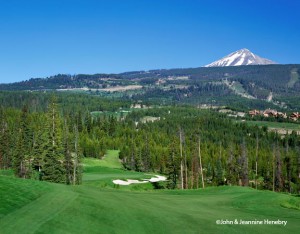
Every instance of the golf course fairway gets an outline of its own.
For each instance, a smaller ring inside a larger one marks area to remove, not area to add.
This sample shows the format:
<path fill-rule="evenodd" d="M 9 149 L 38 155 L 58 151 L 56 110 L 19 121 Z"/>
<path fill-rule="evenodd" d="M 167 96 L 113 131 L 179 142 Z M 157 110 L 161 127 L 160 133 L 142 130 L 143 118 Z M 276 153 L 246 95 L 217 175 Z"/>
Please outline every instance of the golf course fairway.
<path fill-rule="evenodd" d="M 76 186 L 69 186 L 30 180 L 26 180 L 14 178 L 10 173 L 1 173 L 0 178 L 0 234 L 23 233 L 298 233 L 300 224 L 300 198 L 269 191 L 258 191 L 254 189 L 243 187 L 213 187 L 196 190 L 153 190 L 150 184 L 114 187 L 111 181 L 115 179 L 135 178 L 139 179 L 147 176 L 142 173 L 126 171 L 118 167 L 115 160 L 105 162 L 103 166 L 94 159 L 88 159 L 83 162 L 85 168 L 82 185 Z M 285 226 L 277 224 L 216 224 L 217 220 L 230 221 L 234 219 L 248 221 L 280 220 L 288 222 Z M 115 155 L 116 151 L 111 151 L 108 155 Z"/>

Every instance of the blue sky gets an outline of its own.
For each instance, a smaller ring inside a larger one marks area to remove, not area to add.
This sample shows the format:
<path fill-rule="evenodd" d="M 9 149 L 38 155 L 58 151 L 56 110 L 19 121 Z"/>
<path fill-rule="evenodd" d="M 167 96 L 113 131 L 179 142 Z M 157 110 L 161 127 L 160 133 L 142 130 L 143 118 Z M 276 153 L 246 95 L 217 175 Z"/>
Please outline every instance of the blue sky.
<path fill-rule="evenodd" d="M 283 64 L 290 63 L 300 63 L 300 0 L 249 0 L 245 1 L 227 0 L 110 0 L 42 0 L 12 0 L 8 1 L 0 0 L 0 83 L 5 83 L 25 80 L 34 77 L 45 77 L 61 73 L 73 74 L 84 73 L 88 74 L 99 73 L 116 73 L 128 71 L 167 68 L 199 67 L 214 61 L 232 52 L 242 48 L 247 48 L 259 55 Z"/>

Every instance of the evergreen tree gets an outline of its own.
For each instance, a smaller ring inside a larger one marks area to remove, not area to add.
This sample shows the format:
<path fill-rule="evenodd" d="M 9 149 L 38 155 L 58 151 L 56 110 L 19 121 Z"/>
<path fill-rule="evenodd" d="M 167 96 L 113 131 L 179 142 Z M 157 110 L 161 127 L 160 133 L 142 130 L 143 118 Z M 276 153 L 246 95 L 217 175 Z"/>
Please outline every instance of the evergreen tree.
<path fill-rule="evenodd" d="M 222 157 L 221 152 L 221 141 L 219 144 L 219 156 L 217 160 L 216 167 L 216 179 L 217 185 L 223 185 L 224 183 L 224 176 L 221 158 Z"/>
<path fill-rule="evenodd" d="M 63 142 L 64 146 L 64 164 L 65 168 L 66 184 L 68 185 L 72 183 L 73 181 L 73 164 L 71 155 L 70 144 L 70 139 L 68 126 L 65 119 L 64 126 Z"/>
<path fill-rule="evenodd" d="M 278 146 L 276 146 L 275 151 L 275 191 L 282 191 L 283 186 L 282 173 L 282 164 L 281 159 L 280 150 Z"/>
<path fill-rule="evenodd" d="M 168 157 L 167 164 L 167 170 L 166 172 L 168 177 L 167 178 L 168 183 L 167 184 L 167 188 L 171 189 L 175 189 L 177 185 L 178 174 L 178 170 L 177 159 L 179 156 L 177 155 L 178 153 L 177 147 L 176 146 L 177 144 L 174 138 L 173 141 L 171 145 L 169 147 Z"/>
<path fill-rule="evenodd" d="M 10 133 L 9 131 L 7 122 L 3 119 L 5 118 L 3 117 L 0 127 L 1 127 L 0 132 L 0 169 L 7 169 L 11 167 L 12 157 L 11 159 L 10 148 L 10 141 L 11 143 L 10 137 Z"/>
<path fill-rule="evenodd" d="M 227 172 L 226 174 L 227 184 L 232 185 L 237 185 L 237 171 L 238 173 L 236 159 L 233 151 L 233 147 L 232 144 L 230 144 L 228 160 L 227 161 Z"/>
<path fill-rule="evenodd" d="M 142 150 L 141 155 L 142 153 L 142 158 L 143 170 L 145 171 L 149 171 L 151 167 L 151 161 L 150 157 L 151 158 L 149 145 L 148 134 L 146 134 L 146 136 L 144 144 L 142 146 Z"/>
<path fill-rule="evenodd" d="M 73 185 L 77 184 L 81 184 L 82 178 L 82 169 L 80 153 L 79 146 L 79 135 L 77 126 L 75 124 L 74 129 L 74 152 L 72 157 L 73 165 Z"/>
<path fill-rule="evenodd" d="M 65 172 L 63 164 L 63 151 L 61 135 L 61 125 L 57 107 L 56 98 L 52 97 L 48 108 L 47 119 L 47 136 L 44 154 L 44 162 L 42 172 L 42 180 L 59 183 L 65 183 Z"/>
<path fill-rule="evenodd" d="M 42 179 L 42 171 L 44 160 L 45 152 L 47 145 L 46 146 L 47 139 L 47 135 L 45 131 L 44 133 L 44 129 L 46 129 L 46 126 L 43 125 L 37 129 L 34 133 L 33 138 L 33 148 L 32 152 L 33 160 L 33 169 L 35 170 L 36 174 L 36 178 L 40 180 Z"/>
<path fill-rule="evenodd" d="M 30 176 L 31 168 L 31 160 L 30 153 L 31 143 L 29 129 L 29 123 L 28 110 L 27 106 L 24 106 L 22 110 L 19 129 L 18 132 L 18 138 L 16 144 L 16 148 L 13 163 L 14 171 L 16 175 L 17 176 L 21 178 L 27 178 Z"/>
<path fill-rule="evenodd" d="M 241 149 L 240 164 L 241 171 L 240 172 L 241 185 L 244 186 L 248 186 L 249 182 L 248 175 L 248 159 L 246 150 L 246 146 L 245 139 L 243 139 L 243 141 L 241 145 Z"/>
<path fill-rule="evenodd" d="M 217 160 L 216 167 L 216 181 L 217 185 L 223 185 L 224 183 L 223 171 L 221 159 L 220 158 Z"/>
<path fill-rule="evenodd" d="M 198 151 L 199 163 L 199 167 L 201 178 L 202 186 L 203 190 L 205 187 L 204 180 L 203 165 L 202 159 L 201 148 L 201 139 L 199 134 L 198 147 Z M 198 187 L 198 182 L 197 184 L 197 189 Z"/>

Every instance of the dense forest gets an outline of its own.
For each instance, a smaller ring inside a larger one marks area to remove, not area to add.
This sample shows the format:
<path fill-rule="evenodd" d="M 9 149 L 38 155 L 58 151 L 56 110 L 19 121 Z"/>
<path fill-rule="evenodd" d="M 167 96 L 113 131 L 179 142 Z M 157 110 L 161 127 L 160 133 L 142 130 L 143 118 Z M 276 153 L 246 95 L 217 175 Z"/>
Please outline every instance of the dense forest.
<path fill-rule="evenodd" d="M 223 114 L 210 110 L 202 110 L 189 106 L 163 106 L 154 108 L 128 111 L 126 115 L 118 114 L 123 108 L 129 108 L 130 103 L 125 101 L 99 98 L 95 96 L 64 93 L 45 93 L 1 92 L 0 115 L 0 169 L 12 168 L 18 177 L 70 184 L 79 184 L 81 180 L 81 157 L 93 157 L 101 159 L 108 149 L 120 149 L 120 159 L 127 170 L 159 172 L 168 176 L 168 188 L 176 188 L 189 189 L 214 185 L 239 185 L 284 192 L 299 193 L 300 189 L 300 139 L 295 132 L 283 136 L 273 132 L 269 132 L 267 128 L 250 127 L 241 122 L 237 123 Z M 93 115 L 98 111 L 99 115 Z"/>

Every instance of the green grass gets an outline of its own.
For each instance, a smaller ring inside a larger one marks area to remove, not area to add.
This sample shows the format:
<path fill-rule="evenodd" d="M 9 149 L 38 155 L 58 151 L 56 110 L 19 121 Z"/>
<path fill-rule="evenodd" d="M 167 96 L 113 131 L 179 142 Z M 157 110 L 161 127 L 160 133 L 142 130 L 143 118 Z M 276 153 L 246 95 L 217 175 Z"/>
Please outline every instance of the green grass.
<path fill-rule="evenodd" d="M 133 171 L 125 170 L 122 165 L 118 157 L 119 150 L 108 150 L 104 158 L 103 159 L 87 158 L 83 159 L 84 172 L 83 176 L 83 180 L 84 184 L 99 188 L 116 188 L 124 190 L 146 190 L 153 189 L 153 186 L 150 184 L 134 184 L 127 186 L 119 186 L 115 185 L 112 181 L 118 179 L 126 180 L 129 179 L 138 179 L 138 180 L 151 178 L 151 175 L 147 173 L 148 174 Z"/>
<path fill-rule="evenodd" d="M 121 115 L 121 112 L 117 111 L 118 112 L 108 111 L 103 112 L 101 111 L 94 111 L 90 113 L 92 114 L 91 115 L 94 117 L 102 117 L 106 116 L 107 117 L 112 116 L 118 119 L 122 117 L 120 116 L 125 116 L 129 113 L 125 112 L 124 111 Z"/>
<path fill-rule="evenodd" d="M 38 181 L 28 180 L 23 180 L 17 179 L 13 177 L 0 175 L 0 198 L 1 196 L 0 203 L 0 227 L 1 225 L 1 218 L 6 215 L 13 211 L 17 210 L 21 207 L 29 203 L 33 200 L 36 199 L 46 192 L 48 188 L 50 189 L 49 185 L 42 183 Z"/>
<path fill-rule="evenodd" d="M 260 127 L 265 126 L 269 127 L 270 128 L 286 129 L 289 130 L 300 130 L 300 124 L 292 123 L 279 122 L 263 121 L 246 121 L 247 124 L 251 126 L 255 126 L 256 125 Z"/>
<path fill-rule="evenodd" d="M 102 167 L 115 168 L 119 168 L 117 169 L 123 168 L 123 167 L 119 159 L 119 151 L 117 150 L 108 150 L 104 157 L 101 160 L 93 158 L 86 158 L 83 160 L 83 164 L 84 168 L 97 167 Z"/>
<path fill-rule="evenodd" d="M 127 171 L 115 167 L 117 163 L 113 159 L 117 152 L 111 151 L 106 159 L 107 162 L 90 159 L 84 159 L 85 168 L 82 186 L 68 186 L 29 180 L 17 179 L 11 176 L 0 175 L 0 234 L 27 233 L 169 233 L 295 233 L 299 232 L 300 214 L 300 198 L 268 191 L 257 191 L 251 188 L 235 187 L 213 187 L 202 190 L 171 190 L 127 191 L 110 187 L 102 188 L 96 185 L 102 181 L 109 181 L 113 178 L 140 178 L 146 175 L 142 173 Z M 252 220 L 281 220 L 288 221 L 287 226 L 269 225 L 216 225 L 216 219 L 231 220 L 237 219 Z"/>

